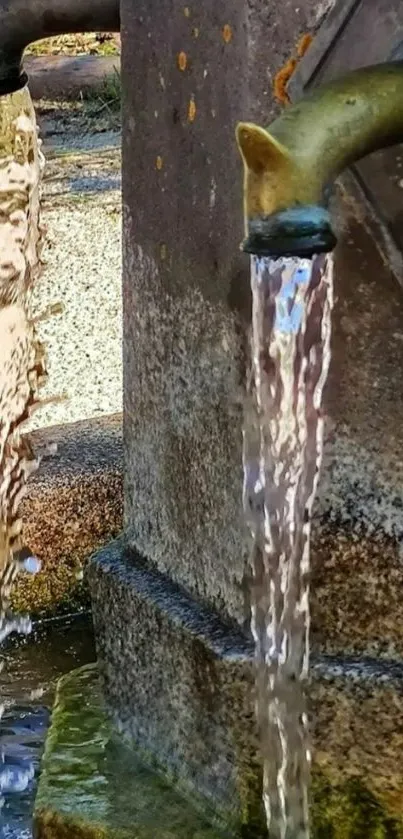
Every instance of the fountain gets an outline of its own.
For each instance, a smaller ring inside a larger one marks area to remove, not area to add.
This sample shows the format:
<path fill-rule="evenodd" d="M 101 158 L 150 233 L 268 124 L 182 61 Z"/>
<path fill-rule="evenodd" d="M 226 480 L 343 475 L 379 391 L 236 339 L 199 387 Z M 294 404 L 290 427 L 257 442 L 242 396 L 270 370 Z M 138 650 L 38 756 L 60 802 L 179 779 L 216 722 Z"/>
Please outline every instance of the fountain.
<path fill-rule="evenodd" d="M 163 17 L 146 0 L 131 3 L 122 3 L 124 107 L 123 168 L 124 239 L 125 527 L 122 537 L 91 558 L 88 569 L 105 715 L 94 667 L 76 672 L 60 683 L 36 807 L 36 836 L 151 837 L 266 836 L 266 816 L 274 836 L 307 836 L 306 791 L 310 759 L 300 685 L 307 675 L 307 589 L 309 521 L 320 461 L 323 428 L 319 396 L 328 370 L 332 284 L 331 251 L 337 242 L 327 204 L 329 182 L 351 161 L 402 138 L 402 65 L 377 66 L 325 88 L 289 110 L 265 132 L 252 121 L 264 113 L 260 63 L 267 32 L 258 13 L 252 20 L 243 4 L 177 6 Z M 348 818 L 359 836 L 401 836 L 399 793 L 403 776 L 400 754 L 402 651 L 399 538 L 403 532 L 400 497 L 400 434 L 384 405 L 397 399 L 399 371 L 389 383 L 403 314 L 397 286 L 368 231 L 375 222 L 363 206 L 343 198 L 341 245 L 336 252 L 335 362 L 340 379 L 331 375 L 326 407 L 337 420 L 313 521 L 312 658 L 310 700 L 314 715 L 313 833 L 341 836 Z M 278 683 L 265 669 L 280 661 L 282 713 L 268 720 L 272 745 L 285 720 L 289 725 L 278 752 L 262 750 L 255 714 L 253 644 L 250 632 L 251 606 L 261 666 L 257 695 L 260 710 L 279 698 Z M 238 250 L 240 180 L 232 129 L 242 112 L 251 116 L 236 133 L 245 164 L 246 252 L 253 254 L 253 375 L 245 419 L 245 378 L 250 366 L 248 338 L 251 306 L 247 258 Z M 264 482 L 278 464 L 274 427 L 295 447 L 295 473 L 272 487 Z M 273 564 L 260 562 L 268 543 L 281 571 L 272 582 L 280 614 L 286 599 L 288 624 L 281 624 L 268 597 L 264 573 L 256 586 L 257 569 L 272 575 Z M 298 424 L 289 391 L 276 393 L 270 375 L 282 381 L 296 377 Z M 251 540 L 242 510 L 242 480 L 254 496 Z M 290 534 L 290 494 L 296 501 L 296 552 Z M 280 538 L 274 551 L 275 511 L 281 520 Z M 221 73 L 234 86 L 228 92 L 216 82 Z M 296 750 L 284 762 L 288 732 Z M 344 568 L 348 560 L 354 568 L 354 588 Z M 285 416 L 292 425 L 288 440 L 280 419 Z M 278 353 L 279 368 L 261 367 Z M 374 411 L 374 391 L 382 393 L 383 403 Z M 395 708 L 392 724 L 381 708 Z M 299 613 L 296 644 L 292 620 Z M 364 593 L 371 562 L 370 594 Z M 351 298 L 357 321 L 348 317 Z M 288 581 L 299 579 L 290 596 Z M 245 438 L 242 475 L 242 426 Z"/>
<path fill-rule="evenodd" d="M 272 836 L 308 836 L 306 793 L 310 759 L 299 681 L 307 676 L 307 605 L 309 522 L 321 453 L 322 424 L 320 395 L 328 367 L 329 313 L 332 304 L 331 261 L 324 255 L 337 244 L 327 204 L 331 181 L 343 168 L 361 156 L 402 138 L 402 64 L 376 66 L 341 78 L 288 110 L 266 131 L 249 122 L 238 127 L 238 140 L 245 163 L 245 211 L 248 235 L 243 248 L 253 255 L 254 377 L 258 394 L 257 422 L 246 428 L 245 473 L 255 494 L 252 525 L 256 560 L 250 569 L 251 546 L 241 516 L 241 428 L 244 404 L 243 377 L 248 350 L 241 337 L 250 318 L 250 300 L 237 259 L 228 247 L 236 232 L 227 222 L 235 198 L 226 124 L 218 124 L 214 86 L 198 89 L 193 75 L 177 79 L 178 65 L 159 52 L 150 14 L 142 5 L 139 17 L 126 12 L 125 31 L 134 39 L 147 30 L 147 55 L 155 56 L 146 86 L 129 86 L 126 94 L 127 122 L 124 140 L 125 322 L 125 531 L 122 538 L 92 558 L 88 570 L 102 686 L 111 717 L 122 738 L 163 771 L 175 787 L 237 836 L 266 836 L 262 799 L 262 752 L 255 723 L 253 694 L 254 672 L 248 629 L 251 605 L 262 675 L 258 689 L 259 723 L 263 726 L 264 800 Z M 313 588 L 313 656 L 310 701 L 315 710 L 313 787 L 322 795 L 332 779 L 342 797 L 344 771 L 359 800 L 377 786 L 378 801 L 390 801 L 381 780 L 361 776 L 365 765 L 373 775 L 382 741 L 372 727 L 380 709 L 380 685 L 387 682 L 390 702 L 401 670 L 398 660 L 391 669 L 376 653 L 398 658 L 401 647 L 388 615 L 360 623 L 360 603 L 334 613 L 343 584 L 334 572 L 336 584 L 329 619 Z M 356 545 L 364 531 L 351 525 L 351 496 L 362 448 L 340 434 L 335 465 L 341 472 L 332 497 L 321 496 L 312 547 L 337 567 L 335 551 L 344 552 L 349 532 Z M 216 55 L 194 45 L 192 66 L 213 73 Z M 189 44 L 188 17 L 178 13 L 173 22 L 178 46 Z M 394 807 L 372 829 L 399 836 Z M 333 822 L 328 815 L 312 828 L 344 834 L 343 814 Z M 236 70 L 235 49 L 225 59 L 229 79 Z M 138 161 L 132 152 L 145 136 L 149 141 Z M 241 111 L 240 98 L 226 103 L 230 114 Z M 43 808 L 53 800 L 48 786 L 38 804 Z M 179 183 L 181 200 L 173 211 L 171 196 Z M 145 109 L 145 91 L 154 90 L 153 106 Z M 53 795 L 61 807 L 60 791 L 53 780 Z M 322 594 L 331 598 L 332 575 Z M 178 116 L 165 125 L 167 109 Z M 261 458 L 249 457 L 254 443 Z M 314 554 L 314 574 L 322 571 Z"/>

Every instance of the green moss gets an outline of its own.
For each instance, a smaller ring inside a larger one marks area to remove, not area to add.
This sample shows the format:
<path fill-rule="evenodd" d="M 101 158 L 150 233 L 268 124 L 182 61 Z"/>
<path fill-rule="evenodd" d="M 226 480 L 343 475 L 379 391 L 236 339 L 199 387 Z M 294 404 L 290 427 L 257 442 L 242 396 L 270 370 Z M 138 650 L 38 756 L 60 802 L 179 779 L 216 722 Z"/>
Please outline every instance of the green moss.
<path fill-rule="evenodd" d="M 222 835 L 210 825 L 204 817 L 194 810 L 190 803 L 179 795 L 162 776 L 154 772 L 113 733 L 101 701 L 96 667 L 91 665 L 73 672 L 59 682 L 51 727 L 48 735 L 35 807 L 35 839 L 134 839 L 218 839 Z"/>
<path fill-rule="evenodd" d="M 313 805 L 312 810 L 312 833 L 313 839 L 403 839 L 403 824 L 390 817 L 381 804 L 368 789 L 360 778 L 349 778 L 342 784 L 332 785 L 329 780 L 324 774 L 318 772 L 313 775 L 312 786 Z"/>
<path fill-rule="evenodd" d="M 101 701 L 96 665 L 90 665 L 73 672 L 59 682 L 51 726 L 47 740 L 35 809 L 35 839 L 218 839 L 224 835 L 216 828 L 179 793 L 166 778 L 151 769 L 144 759 L 144 754 L 127 747 L 113 731 Z M 362 778 L 351 777 L 342 782 L 333 783 L 324 771 L 314 770 L 312 782 L 312 839 L 403 839 L 403 821 L 392 818 L 381 800 L 375 797 Z M 244 818 L 238 834 L 244 839 L 268 839 L 260 805 L 261 785 L 258 766 L 251 762 L 244 778 Z"/>

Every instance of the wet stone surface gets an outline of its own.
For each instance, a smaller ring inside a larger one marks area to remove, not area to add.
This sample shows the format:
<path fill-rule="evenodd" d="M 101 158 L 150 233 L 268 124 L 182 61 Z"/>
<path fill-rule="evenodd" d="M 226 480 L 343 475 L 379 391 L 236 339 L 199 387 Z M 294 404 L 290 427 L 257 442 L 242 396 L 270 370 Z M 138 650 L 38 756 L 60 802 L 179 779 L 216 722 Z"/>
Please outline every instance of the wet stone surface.
<path fill-rule="evenodd" d="M 206 806 L 202 813 L 194 809 L 194 797 L 187 798 L 177 793 L 169 779 L 151 769 L 144 758 L 144 754 L 136 748 L 129 749 L 112 729 L 101 698 L 96 664 L 76 669 L 59 682 L 51 729 L 46 748 L 35 808 L 36 839 L 180 839 L 218 839 L 232 835 L 258 839 L 266 839 L 265 830 L 246 826 L 240 833 L 231 834 L 210 823 L 211 813 Z M 333 754 L 326 767 L 320 759 L 314 765 L 311 805 L 312 839 L 403 839 L 401 815 L 372 788 L 364 766 L 351 773 L 347 764 L 339 774 L 335 770 Z M 330 739 L 324 735 L 322 746 L 331 748 Z"/>
<path fill-rule="evenodd" d="M 0 792 L 1 798 L 0 821 L 0 839 L 32 839 L 32 813 L 41 756 L 50 720 L 56 680 L 71 669 L 94 659 L 92 627 L 89 619 L 83 616 L 73 621 L 67 620 L 54 624 L 44 624 L 36 627 L 31 635 L 25 638 L 13 636 L 0 650 L 0 657 L 2 669 L 0 677 L 0 701 L 4 709 L 0 724 Z"/>
<path fill-rule="evenodd" d="M 228 626 L 156 571 L 150 569 L 117 541 L 92 558 L 88 569 L 101 675 L 111 714 L 126 740 L 154 755 L 162 767 L 192 799 L 201 794 L 227 822 L 247 824 L 257 815 L 262 796 L 259 781 L 259 746 L 255 735 L 253 692 L 253 648 L 240 634 L 236 624 Z M 319 813 L 329 821 L 331 812 L 337 810 L 337 825 L 343 815 L 336 801 L 348 797 L 350 811 L 358 795 L 363 821 L 367 799 L 383 824 L 401 821 L 403 792 L 403 671 L 401 659 L 392 662 L 373 657 L 313 655 L 308 704 L 319 788 L 329 792 L 319 794 Z M 318 833 L 319 837 L 357 838 L 355 833 Z M 392 839 L 400 833 L 380 832 L 378 836 Z"/>
<path fill-rule="evenodd" d="M 88 665 L 69 674 L 59 682 L 53 714 L 52 725 L 44 756 L 35 809 L 35 834 L 38 839 L 61 839 L 68 835 L 72 839 L 183 839 L 217 839 L 225 835 L 209 824 L 207 814 L 195 811 L 191 803 L 177 794 L 168 781 L 151 770 L 136 751 L 129 749 L 113 731 L 102 701 L 96 665 Z"/>

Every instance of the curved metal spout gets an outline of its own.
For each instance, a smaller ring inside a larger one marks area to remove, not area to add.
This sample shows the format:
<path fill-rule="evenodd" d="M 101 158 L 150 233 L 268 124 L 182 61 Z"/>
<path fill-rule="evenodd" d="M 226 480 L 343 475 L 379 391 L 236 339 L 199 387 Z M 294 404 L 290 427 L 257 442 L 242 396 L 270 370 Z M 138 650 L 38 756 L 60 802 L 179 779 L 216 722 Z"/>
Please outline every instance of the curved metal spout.
<path fill-rule="evenodd" d="M 22 68 L 22 58 L 24 49 L 32 42 L 46 37 L 77 32 L 102 31 L 120 31 L 120 19 L 119 0 L 0 0 L 0 95 L 12 93 L 24 87 L 27 81 L 27 77 Z"/>
<path fill-rule="evenodd" d="M 250 123 L 239 123 L 235 134 L 244 164 L 244 204 L 246 239 L 242 247 L 246 252 L 262 255 L 289 255 L 310 256 L 316 253 L 332 250 L 336 242 L 327 208 L 328 197 L 333 179 L 349 165 L 374 151 L 403 141 L 403 61 L 363 68 L 319 88 L 300 102 L 286 110 L 267 130 Z"/>

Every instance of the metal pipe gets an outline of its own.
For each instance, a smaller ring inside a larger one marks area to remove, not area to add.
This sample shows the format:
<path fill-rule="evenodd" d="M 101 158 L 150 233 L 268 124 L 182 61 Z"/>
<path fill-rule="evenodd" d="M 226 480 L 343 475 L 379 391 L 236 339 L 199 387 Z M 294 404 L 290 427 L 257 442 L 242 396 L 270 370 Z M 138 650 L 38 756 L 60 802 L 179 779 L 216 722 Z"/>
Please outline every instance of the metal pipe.
<path fill-rule="evenodd" d="M 120 31 L 120 8 L 119 0 L 0 0 L 0 95 L 10 94 L 22 88 L 27 82 L 27 77 L 23 70 L 22 64 L 23 52 L 30 43 L 43 38 L 77 32 L 102 31 Z"/>
<path fill-rule="evenodd" d="M 336 241 L 327 207 L 331 183 L 347 166 L 374 151 L 403 141 L 403 60 L 360 69 L 319 88 L 283 113 L 267 130 L 251 123 L 241 123 L 237 125 L 236 137 L 244 164 L 244 207 L 246 238 L 242 246 L 245 251 L 259 255 L 287 255 L 310 256 L 315 253 L 333 250 Z"/>

